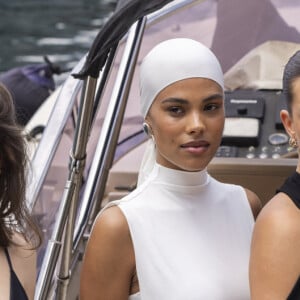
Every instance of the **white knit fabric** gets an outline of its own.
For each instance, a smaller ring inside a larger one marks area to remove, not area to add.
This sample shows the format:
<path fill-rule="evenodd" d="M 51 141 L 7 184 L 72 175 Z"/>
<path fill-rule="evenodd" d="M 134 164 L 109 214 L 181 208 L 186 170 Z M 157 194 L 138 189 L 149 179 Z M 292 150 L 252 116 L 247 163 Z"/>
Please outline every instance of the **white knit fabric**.
<path fill-rule="evenodd" d="M 192 78 L 206 78 L 216 81 L 224 90 L 223 73 L 219 62 L 211 50 L 199 42 L 188 38 L 177 38 L 164 41 L 154 47 L 146 56 L 142 62 L 140 70 L 140 83 L 141 111 L 143 116 L 145 117 L 152 103 L 159 92 L 172 83 L 185 79 Z"/>
<path fill-rule="evenodd" d="M 155 164 L 153 171 L 145 182 L 130 194 L 121 200 L 110 203 L 107 207 L 117 204 L 126 217 L 134 247 L 137 272 L 140 290 L 140 294 L 133 295 L 130 299 L 155 300 L 250 300 L 248 281 L 248 267 L 251 237 L 254 221 L 250 207 L 244 189 L 239 186 L 221 183 L 210 177 L 206 170 L 197 172 L 187 172 L 170 169 Z"/>

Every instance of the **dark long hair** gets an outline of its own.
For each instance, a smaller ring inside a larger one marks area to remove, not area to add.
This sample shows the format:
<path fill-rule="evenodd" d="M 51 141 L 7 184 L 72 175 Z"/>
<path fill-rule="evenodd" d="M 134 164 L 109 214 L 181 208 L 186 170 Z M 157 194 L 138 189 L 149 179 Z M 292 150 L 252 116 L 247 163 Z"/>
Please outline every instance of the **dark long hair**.
<path fill-rule="evenodd" d="M 299 50 L 292 56 L 290 58 L 284 69 L 283 78 L 283 92 L 286 98 L 289 112 L 291 113 L 291 107 L 293 99 L 293 88 L 292 86 L 295 79 L 300 78 L 300 50 Z"/>
<path fill-rule="evenodd" d="M 26 206 L 26 183 L 28 163 L 28 158 L 26 148 L 26 142 L 21 129 L 17 124 L 14 104 L 10 92 L 0 83 L 0 246 L 6 247 L 13 243 L 12 237 L 15 232 L 21 233 L 27 242 L 30 242 L 34 249 L 39 246 L 41 242 L 41 235 L 38 227 L 30 215 Z"/>

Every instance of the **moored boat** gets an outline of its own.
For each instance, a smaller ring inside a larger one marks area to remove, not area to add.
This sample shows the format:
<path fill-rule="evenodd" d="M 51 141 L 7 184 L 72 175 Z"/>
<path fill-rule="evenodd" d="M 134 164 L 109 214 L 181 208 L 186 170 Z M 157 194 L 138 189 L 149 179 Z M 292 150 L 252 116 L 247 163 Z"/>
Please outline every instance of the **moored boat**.
<path fill-rule="evenodd" d="M 279 118 L 279 110 L 285 106 L 281 83 L 283 66 L 289 57 L 299 48 L 300 24 L 298 19 L 300 8 L 298 1 L 260 0 L 247 1 L 243 0 L 195 1 L 170 1 L 160 9 L 138 19 L 120 39 L 110 47 L 103 67 L 93 81 L 77 79 L 70 75 L 57 93 L 49 99 L 47 113 L 44 132 L 32 156 L 32 178 L 28 193 L 28 203 L 39 220 L 45 235 L 45 242 L 39 253 L 39 274 L 36 299 L 51 299 L 55 295 L 60 299 L 77 299 L 80 263 L 92 222 L 100 208 L 109 201 L 120 198 L 135 188 L 139 167 L 145 147 L 147 138 L 142 129 L 142 118 L 139 110 L 137 73 L 141 59 L 154 44 L 171 37 L 188 37 L 198 40 L 211 48 L 219 58 L 225 75 L 226 97 L 226 121 L 222 144 L 209 169 L 211 175 L 222 181 L 240 184 L 256 192 L 265 203 L 270 199 L 276 189 L 295 168 L 296 163 L 295 154 L 291 149 Z M 71 246 L 67 250 L 71 255 L 65 264 L 63 255 L 66 242 L 63 238 L 72 210 L 75 216 L 74 224 L 71 228 Z M 74 163 L 73 153 L 84 153 L 75 162 L 79 162 L 76 171 L 83 172 L 72 181 L 73 171 L 69 167 Z M 86 108 L 89 112 L 87 128 L 83 131 L 77 127 Z M 71 74 L 79 74 L 86 69 L 87 55 L 76 66 Z M 31 130 L 41 119 L 39 110 L 30 124 Z M 92 100 L 89 108 L 82 104 L 83 93 Z M 55 274 L 59 276 L 65 271 L 69 273 L 70 268 L 72 277 L 56 279 Z M 67 288 L 58 288 L 61 282 L 66 283 Z M 84 144 L 76 143 L 86 139 L 86 151 Z M 71 199 L 68 192 L 74 189 Z"/>

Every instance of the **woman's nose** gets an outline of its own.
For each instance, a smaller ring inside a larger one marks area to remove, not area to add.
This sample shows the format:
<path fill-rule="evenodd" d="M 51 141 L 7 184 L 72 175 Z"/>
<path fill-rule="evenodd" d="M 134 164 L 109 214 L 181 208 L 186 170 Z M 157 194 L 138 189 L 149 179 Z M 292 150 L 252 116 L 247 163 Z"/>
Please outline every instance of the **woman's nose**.
<path fill-rule="evenodd" d="M 197 133 L 202 133 L 205 128 L 205 127 L 204 123 L 199 113 L 192 113 L 188 119 L 187 129 L 188 133 L 192 134 Z"/>

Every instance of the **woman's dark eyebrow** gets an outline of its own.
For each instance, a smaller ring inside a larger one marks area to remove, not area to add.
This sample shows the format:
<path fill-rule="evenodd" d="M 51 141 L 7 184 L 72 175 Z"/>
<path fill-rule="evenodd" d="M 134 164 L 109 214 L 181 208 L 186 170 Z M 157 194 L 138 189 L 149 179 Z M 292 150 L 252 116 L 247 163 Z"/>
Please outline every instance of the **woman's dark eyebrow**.
<path fill-rule="evenodd" d="M 214 94 L 207 97 L 208 98 L 203 99 L 203 102 L 208 102 L 208 101 L 220 99 L 221 101 L 224 97 L 223 94 Z"/>
<path fill-rule="evenodd" d="M 172 98 L 167 98 L 163 100 L 162 99 L 162 103 L 174 103 L 183 104 L 187 104 L 188 102 L 187 100 L 179 98 L 174 98 L 170 97 Z"/>
<path fill-rule="evenodd" d="M 173 103 L 184 104 L 188 104 L 189 101 L 185 99 L 180 98 L 176 98 L 170 97 L 172 98 L 167 98 L 163 100 L 162 99 L 162 103 Z M 203 102 L 206 102 L 217 99 L 223 99 L 223 94 L 215 94 L 208 96 L 209 97 L 203 99 Z"/>

